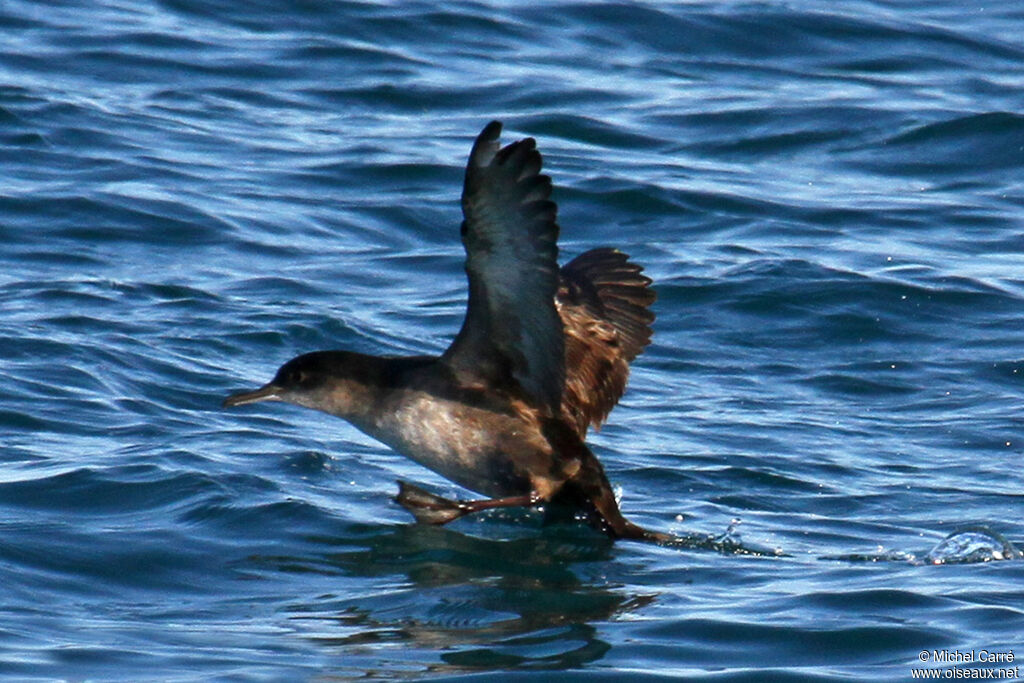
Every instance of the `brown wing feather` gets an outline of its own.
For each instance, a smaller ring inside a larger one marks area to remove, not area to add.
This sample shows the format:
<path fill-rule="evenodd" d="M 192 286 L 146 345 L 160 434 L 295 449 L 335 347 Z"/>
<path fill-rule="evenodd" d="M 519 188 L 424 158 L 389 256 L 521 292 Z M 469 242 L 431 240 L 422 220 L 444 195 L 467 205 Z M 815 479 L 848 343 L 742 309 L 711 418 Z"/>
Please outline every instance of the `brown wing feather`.
<path fill-rule="evenodd" d="M 600 248 L 583 253 L 561 269 L 560 284 L 555 303 L 563 324 L 565 339 L 565 384 L 562 400 L 562 414 L 583 437 L 590 424 L 597 430 L 624 392 L 629 375 L 629 364 L 649 344 L 652 333 L 650 326 L 655 316 L 648 308 L 655 299 L 655 293 L 649 287 L 651 280 L 641 274 L 643 268 L 628 261 L 628 256 L 614 249 Z"/>

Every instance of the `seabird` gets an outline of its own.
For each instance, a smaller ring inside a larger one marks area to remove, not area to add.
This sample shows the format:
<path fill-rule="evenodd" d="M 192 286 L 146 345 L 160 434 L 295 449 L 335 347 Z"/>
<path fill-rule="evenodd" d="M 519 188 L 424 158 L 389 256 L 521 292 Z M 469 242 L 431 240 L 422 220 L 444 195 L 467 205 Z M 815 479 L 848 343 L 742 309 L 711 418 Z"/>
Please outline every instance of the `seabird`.
<path fill-rule="evenodd" d="M 257 390 L 231 395 L 222 404 L 228 407 L 269 400 L 283 401 L 338 416 L 407 457 L 487 499 L 452 501 L 400 480 L 397 499 L 420 523 L 443 524 L 479 510 L 515 506 L 566 505 L 584 513 L 589 523 L 614 538 L 668 541 L 673 537 L 632 524 L 621 513 L 603 467 L 584 441 L 588 427 L 599 428 L 626 388 L 630 362 L 649 345 L 654 314 L 648 309 L 655 299 L 650 280 L 623 252 L 609 248 L 590 249 L 560 268 L 558 264 L 556 205 L 550 198 L 552 186 L 532 137 L 500 147 L 501 122 L 487 124 L 473 145 L 465 175 L 461 235 L 465 247 L 469 292 L 465 323 L 447 350 L 439 356 L 384 357 L 339 350 L 307 353 L 285 363 L 270 382 Z"/>

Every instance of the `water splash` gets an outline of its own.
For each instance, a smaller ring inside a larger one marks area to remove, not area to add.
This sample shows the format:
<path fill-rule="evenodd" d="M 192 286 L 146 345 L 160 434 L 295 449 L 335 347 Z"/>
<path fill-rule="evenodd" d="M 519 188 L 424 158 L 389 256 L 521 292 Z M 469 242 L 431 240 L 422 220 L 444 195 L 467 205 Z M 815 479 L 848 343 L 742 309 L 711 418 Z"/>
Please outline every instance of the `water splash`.
<path fill-rule="evenodd" d="M 723 554 L 769 557 L 785 557 L 785 553 L 779 548 L 772 548 L 762 547 L 746 544 L 742 539 L 737 527 L 743 522 L 739 518 L 734 518 L 723 533 L 718 535 L 695 533 L 674 533 L 675 539 L 659 544 L 665 547 L 710 550 Z"/>
<path fill-rule="evenodd" d="M 971 526 L 954 531 L 935 546 L 924 556 L 923 561 L 929 564 L 964 564 L 1015 559 L 1021 559 L 1022 553 L 1011 543 L 1000 534 L 984 526 Z"/>
<path fill-rule="evenodd" d="M 1024 558 L 1024 554 L 999 533 L 983 525 L 961 527 L 949 534 L 926 553 L 919 557 L 916 553 L 896 550 L 885 550 L 881 545 L 876 553 L 856 553 L 822 558 L 856 562 L 904 562 L 917 565 L 971 564 Z"/>

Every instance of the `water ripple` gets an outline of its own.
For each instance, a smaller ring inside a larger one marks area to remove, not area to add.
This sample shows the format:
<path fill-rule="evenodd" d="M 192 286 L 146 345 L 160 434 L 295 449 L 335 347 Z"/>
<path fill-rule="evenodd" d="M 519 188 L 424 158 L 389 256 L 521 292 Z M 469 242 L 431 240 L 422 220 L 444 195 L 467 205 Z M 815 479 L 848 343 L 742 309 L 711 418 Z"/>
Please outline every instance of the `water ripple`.
<path fill-rule="evenodd" d="M 480 3 L 63 2 L 8 1 L 0 11 L 6 41 L 0 49 L 0 408 L 0 585 L 0 674 L 21 679 L 537 676 L 546 680 L 669 676 L 723 680 L 905 679 L 922 649 L 1013 649 L 1021 631 L 1020 427 L 1022 300 L 1020 11 L 1009 5 L 976 8 L 946 1 L 819 7 L 804 4 Z M 397 477 L 426 483 L 447 495 L 466 495 L 334 419 L 282 406 L 220 412 L 223 395 L 267 380 L 288 357 L 319 348 L 349 348 L 369 353 L 439 353 L 459 327 L 465 295 L 458 200 L 472 134 L 494 117 L 506 120 L 507 137 L 536 136 L 555 186 L 565 258 L 606 243 L 628 251 L 656 281 L 656 333 L 609 425 L 590 439 L 633 520 L 681 536 L 675 547 L 610 542 L 578 524 L 544 525 L 536 512 L 494 512 L 441 529 L 415 527 L 392 499 Z"/>

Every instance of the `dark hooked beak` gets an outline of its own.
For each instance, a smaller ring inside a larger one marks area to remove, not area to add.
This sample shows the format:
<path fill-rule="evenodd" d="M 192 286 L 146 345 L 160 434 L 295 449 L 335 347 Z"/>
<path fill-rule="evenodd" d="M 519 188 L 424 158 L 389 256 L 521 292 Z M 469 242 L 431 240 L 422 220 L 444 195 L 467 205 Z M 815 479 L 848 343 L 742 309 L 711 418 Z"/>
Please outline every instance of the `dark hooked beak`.
<path fill-rule="evenodd" d="M 261 401 L 274 400 L 280 400 L 281 387 L 273 383 L 269 383 L 264 386 L 253 391 L 239 393 L 230 395 L 223 402 L 221 406 L 227 408 Z"/>

